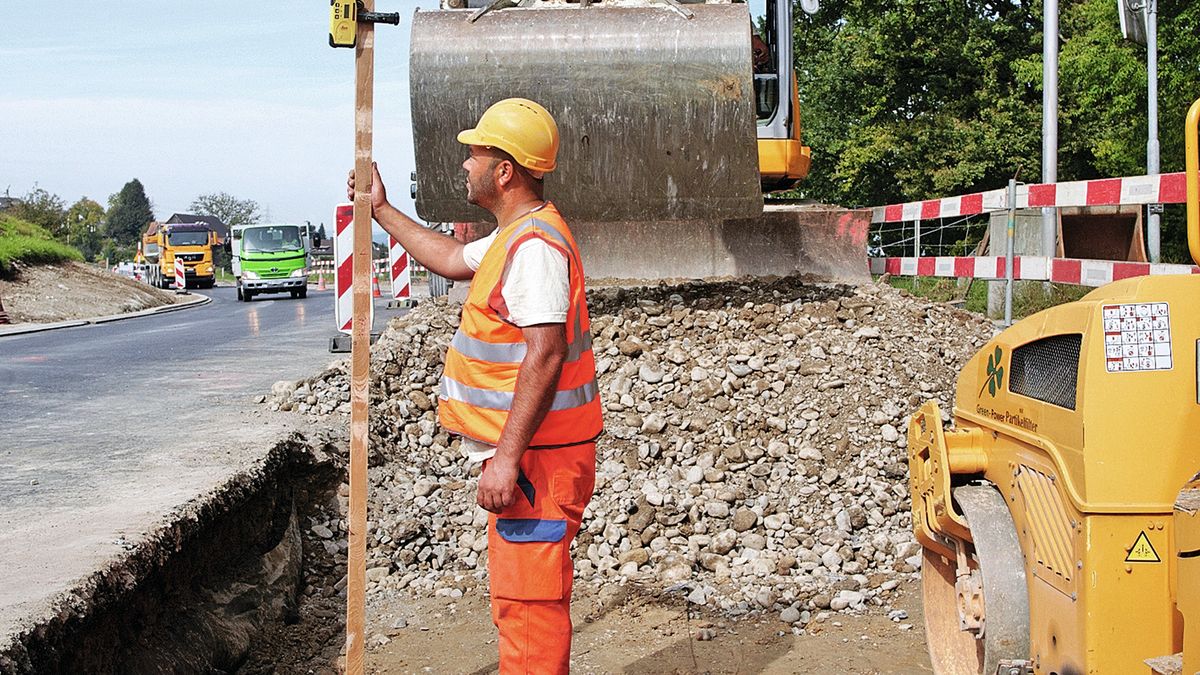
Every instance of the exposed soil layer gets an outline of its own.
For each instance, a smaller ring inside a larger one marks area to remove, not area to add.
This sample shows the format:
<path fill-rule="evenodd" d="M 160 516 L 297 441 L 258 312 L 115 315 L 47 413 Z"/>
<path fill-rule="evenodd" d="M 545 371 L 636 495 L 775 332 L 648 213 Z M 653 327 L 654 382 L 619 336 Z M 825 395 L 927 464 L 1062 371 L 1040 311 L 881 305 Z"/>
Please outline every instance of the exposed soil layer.
<path fill-rule="evenodd" d="M 59 264 L 32 266 L 19 265 L 16 278 L 10 280 L 0 279 L 0 300 L 12 323 L 47 323 L 127 313 L 175 303 L 190 296 L 180 296 L 116 274 L 76 262 Z"/>
<path fill-rule="evenodd" d="M 161 528 L 127 544 L 128 553 L 55 600 L 59 609 L 54 619 L 26 629 L 0 646 L 0 672 L 31 673 L 131 672 L 228 672 L 245 660 L 253 640 L 267 625 L 295 621 L 302 557 L 299 524 L 310 506 L 328 497 L 340 474 L 332 446 L 294 436 L 279 440 L 261 463 L 231 478 L 224 486 L 187 504 L 165 518 Z"/>

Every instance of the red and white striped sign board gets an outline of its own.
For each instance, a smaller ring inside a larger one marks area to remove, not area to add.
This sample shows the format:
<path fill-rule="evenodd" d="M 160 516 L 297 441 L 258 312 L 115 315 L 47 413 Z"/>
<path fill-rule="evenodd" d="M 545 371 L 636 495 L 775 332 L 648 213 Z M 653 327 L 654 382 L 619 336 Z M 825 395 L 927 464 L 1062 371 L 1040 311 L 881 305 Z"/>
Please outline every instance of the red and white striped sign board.
<path fill-rule="evenodd" d="M 389 236 L 389 264 L 391 284 L 391 297 L 395 300 L 406 300 L 411 298 L 411 267 L 409 257 L 406 252 L 395 239 Z"/>
<path fill-rule="evenodd" d="M 1059 183 L 1017 185 L 1015 208 L 1102 206 L 1182 203 L 1186 201 L 1185 172 Z M 872 223 L 903 222 L 965 216 L 1008 209 L 1006 188 L 972 194 L 876 207 L 872 208 Z"/>
<path fill-rule="evenodd" d="M 186 274 L 184 262 L 181 258 L 177 257 L 174 260 L 174 268 L 175 288 L 178 290 L 184 290 L 186 286 Z"/>
<path fill-rule="evenodd" d="M 1055 258 L 1032 256 L 1014 256 L 1013 278 L 1017 280 L 1034 280 L 1094 287 L 1102 286 L 1115 281 L 1138 276 L 1200 274 L 1200 267 L 1191 265 Z M 871 274 L 887 273 L 895 276 L 908 276 L 991 279 L 1006 279 L 1006 258 L 999 256 L 975 257 L 894 257 L 870 259 Z"/>
<path fill-rule="evenodd" d="M 352 334 L 353 310 L 353 295 L 352 291 L 353 279 L 353 204 L 341 204 L 336 207 L 335 224 L 335 235 L 333 240 L 335 272 L 335 320 L 338 330 L 346 334 Z M 374 305 L 372 301 L 369 327 L 374 324 Z"/>

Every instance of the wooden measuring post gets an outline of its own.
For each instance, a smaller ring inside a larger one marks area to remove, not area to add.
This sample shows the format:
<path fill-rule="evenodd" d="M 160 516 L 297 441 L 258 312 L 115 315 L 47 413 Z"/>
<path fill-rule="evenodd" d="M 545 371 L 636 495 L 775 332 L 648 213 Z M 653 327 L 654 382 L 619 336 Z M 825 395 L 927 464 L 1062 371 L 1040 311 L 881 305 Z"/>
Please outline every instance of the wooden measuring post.
<path fill-rule="evenodd" d="M 371 241 L 372 219 L 371 204 L 373 117 L 373 68 L 374 26 L 370 22 L 357 25 L 357 44 L 355 48 L 356 93 L 355 112 L 355 172 L 353 280 L 352 286 L 353 306 L 351 390 L 349 538 L 347 582 L 346 649 L 346 674 L 362 675 L 365 638 L 365 585 L 367 470 L 369 427 L 370 361 L 371 273 Z M 373 11 L 373 0 L 363 0 L 363 9 Z"/>

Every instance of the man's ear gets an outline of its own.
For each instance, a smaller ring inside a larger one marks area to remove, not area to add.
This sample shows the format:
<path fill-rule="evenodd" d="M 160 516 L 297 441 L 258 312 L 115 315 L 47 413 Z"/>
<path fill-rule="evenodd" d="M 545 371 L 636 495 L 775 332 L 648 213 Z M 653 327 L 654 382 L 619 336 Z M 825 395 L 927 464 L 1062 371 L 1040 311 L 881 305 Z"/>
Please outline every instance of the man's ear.
<path fill-rule="evenodd" d="M 516 172 L 515 168 L 510 160 L 502 160 L 497 163 L 498 172 L 496 176 L 497 185 L 501 187 L 505 187 L 514 180 Z"/>

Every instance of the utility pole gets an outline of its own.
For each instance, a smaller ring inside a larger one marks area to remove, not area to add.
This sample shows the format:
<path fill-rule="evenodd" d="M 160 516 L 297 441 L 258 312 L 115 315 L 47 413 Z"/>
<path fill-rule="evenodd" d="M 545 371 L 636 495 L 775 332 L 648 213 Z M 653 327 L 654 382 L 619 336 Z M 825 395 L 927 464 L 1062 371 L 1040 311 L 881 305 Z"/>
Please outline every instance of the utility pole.
<path fill-rule="evenodd" d="M 1157 175 L 1160 171 L 1160 149 L 1158 135 L 1157 30 L 1157 0 L 1117 0 L 1121 31 L 1124 38 L 1147 47 L 1147 154 L 1146 163 L 1148 175 Z M 1148 204 L 1147 209 L 1147 245 L 1151 262 L 1160 262 L 1160 224 L 1161 204 Z"/>
<path fill-rule="evenodd" d="M 1042 128 L 1043 144 L 1042 183 L 1057 183 L 1058 119 L 1058 48 L 1059 14 L 1057 0 L 1045 0 L 1043 28 L 1043 119 Z M 1042 207 L 1042 232 L 1041 243 L 1042 255 L 1053 258 L 1056 254 L 1057 220 L 1056 208 L 1051 207 Z"/>
<path fill-rule="evenodd" d="M 1145 0 L 1144 6 L 1146 25 L 1148 109 L 1147 168 L 1148 175 L 1157 175 L 1160 171 L 1160 150 L 1158 134 L 1158 105 L 1157 60 L 1157 0 Z M 1156 263 L 1160 262 L 1160 220 L 1161 204 L 1150 204 L 1146 207 L 1148 212 L 1147 227 L 1149 254 L 1151 262 Z"/>

